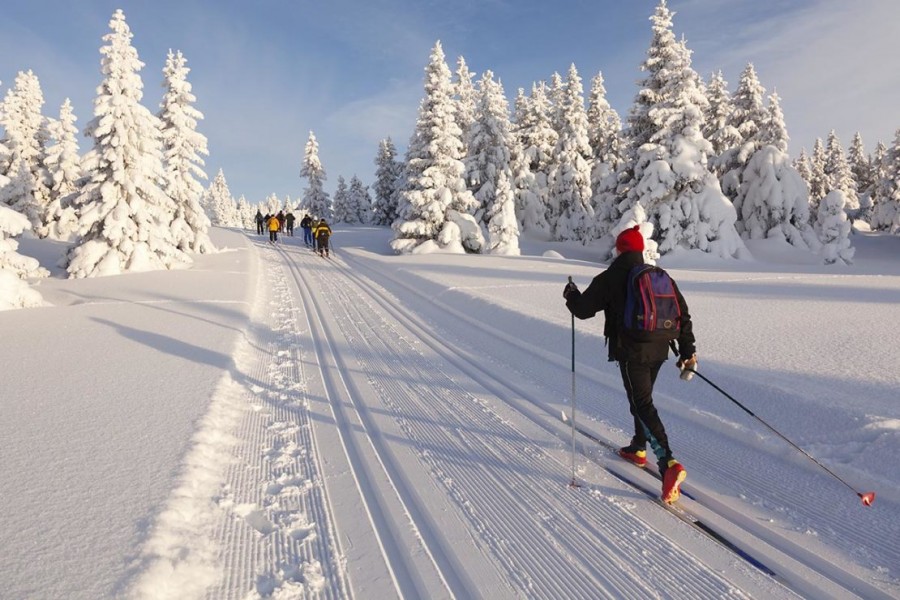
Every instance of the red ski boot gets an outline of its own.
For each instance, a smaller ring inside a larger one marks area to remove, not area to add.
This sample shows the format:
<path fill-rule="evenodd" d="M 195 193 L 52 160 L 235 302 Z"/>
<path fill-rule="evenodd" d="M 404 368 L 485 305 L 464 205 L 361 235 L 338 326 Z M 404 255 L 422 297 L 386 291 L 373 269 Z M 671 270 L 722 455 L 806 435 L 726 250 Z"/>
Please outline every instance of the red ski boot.
<path fill-rule="evenodd" d="M 680 496 L 680 485 L 686 479 L 687 473 L 680 463 L 674 459 L 670 459 L 663 474 L 662 497 L 664 503 L 671 504 L 677 501 Z"/>
<path fill-rule="evenodd" d="M 624 459 L 641 468 L 645 467 L 647 463 L 646 450 L 633 446 L 629 446 L 618 449 L 618 455 Z"/>

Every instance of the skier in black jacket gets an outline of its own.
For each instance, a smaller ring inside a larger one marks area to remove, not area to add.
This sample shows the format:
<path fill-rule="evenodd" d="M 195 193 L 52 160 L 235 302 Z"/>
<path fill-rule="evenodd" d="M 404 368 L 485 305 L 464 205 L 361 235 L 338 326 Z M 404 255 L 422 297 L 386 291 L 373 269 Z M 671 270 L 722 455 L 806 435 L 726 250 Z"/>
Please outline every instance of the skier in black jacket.
<path fill-rule="evenodd" d="M 662 500 L 668 503 L 675 502 L 680 495 L 679 486 L 686 476 L 684 468 L 673 458 L 664 426 L 653 403 L 652 392 L 657 375 L 669 352 L 669 344 L 663 341 L 646 342 L 633 340 L 623 331 L 628 273 L 634 266 L 643 264 L 644 239 L 637 226 L 621 232 L 615 241 L 619 255 L 607 269 L 594 278 L 588 288 L 582 294 L 574 283 L 567 284 L 563 293 L 567 307 L 574 316 L 580 319 L 589 319 L 602 310 L 605 314 L 604 334 L 609 348 L 609 361 L 618 361 L 634 424 L 634 435 L 630 444 L 619 451 L 619 455 L 640 467 L 647 465 L 645 444 L 649 441 L 658 461 L 659 472 L 663 479 Z M 675 289 L 682 317 L 678 344 L 680 357 L 679 368 L 695 368 L 697 364 L 695 341 L 687 305 L 676 285 Z"/>

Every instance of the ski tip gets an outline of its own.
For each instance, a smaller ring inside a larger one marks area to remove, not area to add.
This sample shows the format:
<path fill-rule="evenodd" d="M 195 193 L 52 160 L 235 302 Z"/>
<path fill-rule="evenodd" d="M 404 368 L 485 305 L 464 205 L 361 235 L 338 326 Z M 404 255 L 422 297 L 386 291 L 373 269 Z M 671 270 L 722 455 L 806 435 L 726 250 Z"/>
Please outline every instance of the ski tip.
<path fill-rule="evenodd" d="M 872 505 L 875 499 L 875 492 L 858 493 L 858 496 L 861 498 L 863 505 L 867 507 Z"/>

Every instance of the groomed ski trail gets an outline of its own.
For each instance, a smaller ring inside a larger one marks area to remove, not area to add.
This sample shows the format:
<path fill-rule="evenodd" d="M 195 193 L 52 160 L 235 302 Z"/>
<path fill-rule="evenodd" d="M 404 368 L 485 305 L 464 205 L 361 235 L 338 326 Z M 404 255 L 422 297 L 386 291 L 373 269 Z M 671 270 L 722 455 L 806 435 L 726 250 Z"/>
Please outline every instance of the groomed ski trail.
<path fill-rule="evenodd" d="M 597 470 L 594 474 L 604 485 L 572 493 L 561 480 L 568 460 L 564 446 L 528 421 L 497 413 L 488 400 L 492 392 L 431 348 L 422 338 L 423 324 L 384 309 L 385 293 L 370 281 L 359 281 L 351 275 L 339 254 L 326 263 L 288 244 L 278 248 L 293 272 L 305 301 L 328 389 L 327 398 L 338 429 L 358 488 L 397 589 L 396 596 L 463 597 L 586 597 L 639 595 L 649 597 L 742 597 L 746 594 L 788 598 L 793 595 L 769 578 L 723 554 L 710 565 L 696 559 L 710 554 L 709 540 L 672 518 L 660 517 L 659 508 L 634 504 L 635 491 Z M 407 557 L 390 551 L 404 541 L 421 566 L 412 578 Z M 334 511 L 339 535 L 343 525 L 339 511 Z M 317 432 L 326 420 L 315 419 Z"/>
<path fill-rule="evenodd" d="M 350 256 L 352 273 L 363 272 L 392 290 L 396 297 L 402 297 L 404 306 L 436 319 L 433 329 L 450 322 L 452 326 L 442 332 L 442 341 L 435 346 L 453 349 L 455 344 L 467 343 L 481 350 L 482 358 L 466 359 L 468 353 L 456 350 L 470 378 L 480 381 L 517 412 L 530 418 L 568 443 L 570 432 L 558 433 L 559 400 L 568 402 L 568 398 L 553 399 L 559 393 L 547 388 L 544 382 L 558 380 L 552 373 L 520 372 L 518 364 L 558 366 L 568 370 L 568 358 L 554 355 L 543 348 L 524 344 L 514 333 L 495 329 L 488 318 L 474 318 L 480 311 L 464 312 L 440 291 L 434 294 L 429 281 L 413 277 L 402 278 L 388 270 L 373 268 L 367 261 Z M 891 594 L 866 579 L 852 566 L 822 555 L 822 548 L 808 547 L 755 518 L 722 502 L 714 491 L 691 482 L 683 496 L 683 504 L 691 506 L 690 520 L 700 519 L 703 531 L 714 525 L 711 538 L 726 540 L 724 546 L 732 546 L 751 563 L 759 564 L 766 573 L 776 567 L 778 579 L 803 596 L 890 598 Z M 615 476 L 644 491 L 657 489 L 660 483 L 647 473 L 638 471 L 589 442 L 580 441 L 581 452 Z M 813 507 L 804 505 L 803 490 L 791 485 L 782 486 L 766 481 L 765 472 L 756 465 L 745 465 L 746 479 L 759 483 L 763 497 L 771 488 L 773 497 L 792 498 L 798 505 L 797 510 L 812 514 Z M 813 495 L 820 519 L 838 531 L 845 530 L 861 552 L 871 545 L 872 533 L 853 531 L 839 520 L 831 522 L 824 500 Z M 587 367 L 578 377 L 587 380 L 595 387 L 609 388 L 600 393 L 601 397 L 621 395 L 620 382 L 607 383 L 608 375 Z M 629 437 L 593 417 L 584 426 L 592 429 L 591 436 L 606 436 L 604 443 L 612 445 L 610 434 L 623 439 Z M 731 466 L 703 459 L 703 464 L 714 474 Z M 727 447 L 724 453 L 708 452 L 700 457 L 727 457 Z M 883 542 L 892 554 L 895 540 L 890 537 Z M 493 345 L 503 346 L 503 353 L 491 351 L 491 338 L 495 338 Z M 464 304 L 477 303 L 477 298 L 468 297 Z M 495 379 L 491 374 L 493 370 L 504 375 Z M 586 392 L 587 397 L 595 397 L 597 391 Z M 489 315 L 496 307 L 481 310 Z M 704 438 L 704 448 L 711 442 Z M 803 476 L 813 479 L 816 473 Z M 428 334 L 422 329 L 422 340 Z"/>
<path fill-rule="evenodd" d="M 464 350 L 458 344 L 479 324 L 459 321 L 460 339 L 431 320 L 435 309 L 416 312 L 405 305 L 412 295 L 419 309 L 430 300 L 351 254 L 338 251 L 327 262 L 288 240 L 275 246 L 257 242 L 257 295 L 251 322 L 187 454 L 181 480 L 145 545 L 132 593 L 137 598 L 439 598 L 748 597 L 791 598 L 817 588 L 788 588 L 678 519 L 610 471 L 604 461 L 579 461 L 580 490 L 566 487 L 570 470 L 569 439 L 558 419 L 558 402 L 542 413 L 530 373 L 511 373 L 516 364 L 492 355 L 489 348 Z"/>

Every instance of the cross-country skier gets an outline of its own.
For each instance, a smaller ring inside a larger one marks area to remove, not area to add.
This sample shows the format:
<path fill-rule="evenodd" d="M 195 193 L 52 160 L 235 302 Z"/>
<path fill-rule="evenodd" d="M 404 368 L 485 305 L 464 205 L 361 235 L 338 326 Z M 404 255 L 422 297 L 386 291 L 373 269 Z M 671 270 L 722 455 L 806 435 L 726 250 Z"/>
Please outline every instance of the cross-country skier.
<path fill-rule="evenodd" d="M 589 319 L 602 310 L 605 314 L 604 334 L 609 348 L 609 361 L 618 361 L 634 424 L 634 435 L 629 445 L 619 450 L 619 455 L 640 467 L 644 467 L 647 461 L 645 448 L 648 440 L 656 456 L 662 481 L 662 500 L 667 503 L 674 503 L 680 497 L 680 486 L 686 475 L 685 469 L 674 459 L 663 424 L 653 403 L 652 392 L 657 375 L 669 352 L 669 343 L 663 340 L 649 342 L 633 340 L 624 329 L 624 320 L 627 282 L 631 268 L 643 263 L 644 239 L 637 226 L 621 232 L 616 240 L 616 248 L 619 254 L 607 269 L 594 278 L 583 294 L 574 283 L 567 284 L 563 293 L 567 307 L 574 316 L 580 319 Z M 677 365 L 681 368 L 695 368 L 697 364 L 695 342 L 688 307 L 676 285 L 675 290 L 681 313 L 681 325 L 678 340 L 680 359 Z"/>
<path fill-rule="evenodd" d="M 306 213 L 300 222 L 300 225 L 303 231 L 304 238 L 304 242 L 307 247 L 312 247 L 313 243 L 312 228 L 313 223 L 313 219 Z"/>
<path fill-rule="evenodd" d="M 313 233 L 316 241 L 316 247 L 320 256 L 329 257 L 329 242 L 332 231 L 324 219 L 320 219 L 313 229 Z"/>
<path fill-rule="evenodd" d="M 281 228 L 281 224 L 277 216 L 273 215 L 268 219 L 267 223 L 270 236 L 270 243 L 277 243 L 279 229 Z"/>

